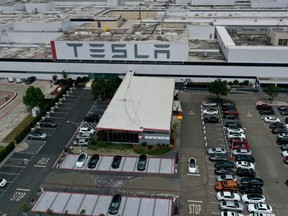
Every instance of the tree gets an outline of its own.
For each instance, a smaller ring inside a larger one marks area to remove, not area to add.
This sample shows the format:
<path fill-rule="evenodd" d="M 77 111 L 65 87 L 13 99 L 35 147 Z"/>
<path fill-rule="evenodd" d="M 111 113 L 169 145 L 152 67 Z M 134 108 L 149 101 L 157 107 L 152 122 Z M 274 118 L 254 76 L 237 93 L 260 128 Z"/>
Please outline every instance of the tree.
<path fill-rule="evenodd" d="M 273 100 L 276 96 L 277 97 L 279 89 L 276 85 L 269 85 L 269 86 L 263 89 L 264 93 L 265 93 L 269 96 L 271 97 L 271 102 L 273 102 Z"/>
<path fill-rule="evenodd" d="M 68 73 L 67 72 L 63 70 L 62 72 L 62 76 L 65 81 L 68 77 Z"/>
<path fill-rule="evenodd" d="M 41 89 L 37 87 L 36 89 L 34 86 L 30 86 L 26 91 L 26 95 L 23 96 L 23 103 L 27 106 L 33 107 L 37 106 L 42 107 L 43 105 L 44 99 L 44 95 Z"/>
<path fill-rule="evenodd" d="M 216 94 L 217 98 L 218 101 L 219 99 L 219 95 L 224 95 L 225 97 L 228 93 L 227 81 L 223 81 L 220 79 L 218 79 L 212 82 L 208 85 L 208 89 L 210 93 Z"/>
<path fill-rule="evenodd" d="M 104 76 L 102 76 L 92 82 L 92 93 L 94 96 L 94 98 L 99 98 L 97 97 L 101 96 L 101 98 L 105 98 L 108 96 L 112 96 L 118 88 L 121 82 L 121 79 L 117 77 L 112 77 L 107 79 L 106 80 Z"/>

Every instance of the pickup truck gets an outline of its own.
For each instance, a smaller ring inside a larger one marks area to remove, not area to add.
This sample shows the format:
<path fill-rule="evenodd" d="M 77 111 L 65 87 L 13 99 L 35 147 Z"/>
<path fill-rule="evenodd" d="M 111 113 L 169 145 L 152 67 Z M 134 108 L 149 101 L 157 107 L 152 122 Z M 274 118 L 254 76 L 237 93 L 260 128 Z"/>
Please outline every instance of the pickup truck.
<path fill-rule="evenodd" d="M 239 187 L 236 181 L 230 180 L 225 180 L 223 181 L 217 181 L 215 187 L 216 191 L 228 191 L 237 192 Z"/>

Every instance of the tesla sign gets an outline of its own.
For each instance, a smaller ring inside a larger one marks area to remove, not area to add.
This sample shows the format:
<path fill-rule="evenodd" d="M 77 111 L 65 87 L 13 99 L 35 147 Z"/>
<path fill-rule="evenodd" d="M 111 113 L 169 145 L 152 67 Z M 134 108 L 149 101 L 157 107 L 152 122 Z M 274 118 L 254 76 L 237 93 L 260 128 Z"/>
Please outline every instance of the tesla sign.
<path fill-rule="evenodd" d="M 129 43 L 110 43 L 74 42 L 52 41 L 51 43 L 53 55 L 54 59 L 69 59 L 102 60 L 130 60 L 153 61 L 188 61 L 188 45 L 183 43 L 184 44 L 145 44 L 141 43 L 137 44 Z"/>

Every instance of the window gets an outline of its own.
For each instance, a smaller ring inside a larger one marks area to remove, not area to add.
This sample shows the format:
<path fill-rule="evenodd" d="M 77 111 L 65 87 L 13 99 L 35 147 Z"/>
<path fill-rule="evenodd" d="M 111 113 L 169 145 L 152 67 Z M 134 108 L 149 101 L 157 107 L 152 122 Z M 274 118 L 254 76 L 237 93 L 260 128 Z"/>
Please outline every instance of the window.
<path fill-rule="evenodd" d="M 278 45 L 281 46 L 283 45 L 283 39 L 279 39 L 278 41 Z"/>
<path fill-rule="evenodd" d="M 284 39 L 283 42 L 283 46 L 287 46 L 288 39 Z"/>

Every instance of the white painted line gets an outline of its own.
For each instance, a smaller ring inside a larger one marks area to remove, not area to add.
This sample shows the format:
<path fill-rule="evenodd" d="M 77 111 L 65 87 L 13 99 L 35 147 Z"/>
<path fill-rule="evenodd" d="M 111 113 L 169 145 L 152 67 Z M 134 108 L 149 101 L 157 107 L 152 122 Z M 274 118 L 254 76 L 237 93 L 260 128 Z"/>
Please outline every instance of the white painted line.
<path fill-rule="evenodd" d="M 21 191 L 25 191 L 29 192 L 30 190 L 31 189 L 18 188 L 16 188 L 16 190 Z"/>
<path fill-rule="evenodd" d="M 206 138 L 208 137 L 204 136 L 204 140 L 208 139 Z"/>
<path fill-rule="evenodd" d="M 208 143 L 207 145 L 207 141 L 205 144 L 205 147 L 207 147 Z"/>
<path fill-rule="evenodd" d="M 203 201 L 199 200 L 187 200 L 188 202 L 199 203 L 203 203 Z"/>
<path fill-rule="evenodd" d="M 188 174 L 186 175 L 192 176 L 196 176 L 200 177 L 202 175 L 198 174 Z"/>
<path fill-rule="evenodd" d="M 209 202 L 212 204 L 219 204 L 219 202 Z"/>
<path fill-rule="evenodd" d="M 205 126 L 203 126 L 203 130 L 205 130 Z"/>
<path fill-rule="evenodd" d="M 205 129 L 204 131 L 203 131 L 205 135 L 206 133 Z"/>
<path fill-rule="evenodd" d="M 38 167 L 45 168 L 47 166 L 41 165 L 34 165 L 34 167 Z"/>

